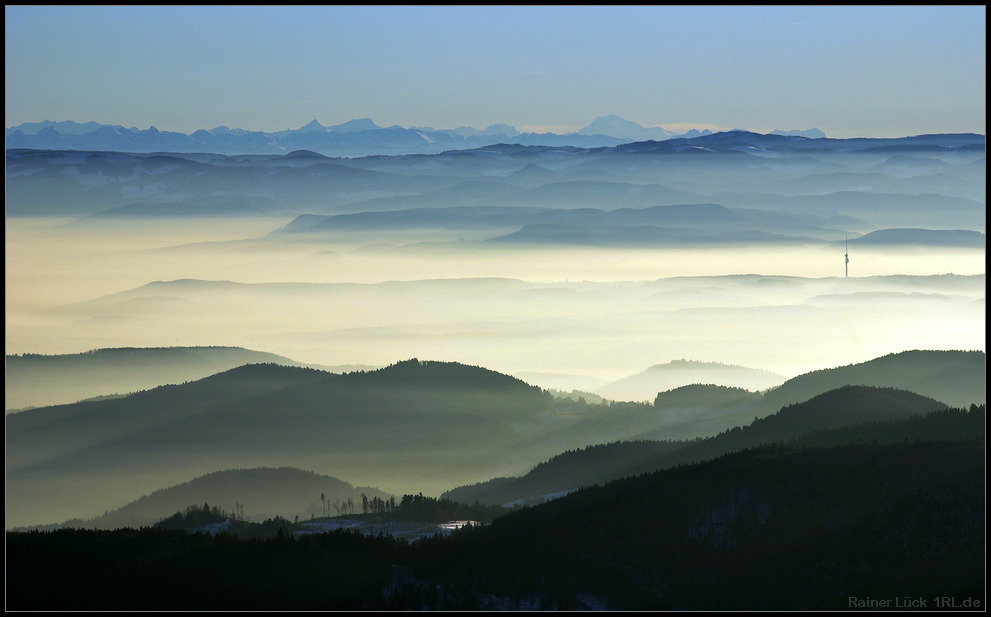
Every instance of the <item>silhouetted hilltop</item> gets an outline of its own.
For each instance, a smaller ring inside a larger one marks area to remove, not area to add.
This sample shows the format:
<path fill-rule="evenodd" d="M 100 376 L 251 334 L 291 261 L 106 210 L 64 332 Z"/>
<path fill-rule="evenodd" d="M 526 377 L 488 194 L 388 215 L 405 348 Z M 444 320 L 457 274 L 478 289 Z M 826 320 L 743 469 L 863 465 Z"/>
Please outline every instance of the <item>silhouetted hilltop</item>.
<path fill-rule="evenodd" d="M 349 373 L 345 377 L 355 384 L 366 385 L 385 385 L 396 387 L 449 388 L 455 390 L 475 390 L 514 393 L 541 394 L 541 388 L 532 386 L 515 377 L 480 367 L 467 365 L 455 362 L 423 361 L 413 358 L 374 371 Z"/>
<path fill-rule="evenodd" d="M 201 390 L 209 390 L 220 387 L 226 392 L 240 392 L 246 394 L 253 394 L 290 387 L 312 382 L 341 378 L 338 375 L 317 369 L 305 367 L 286 366 L 274 363 L 258 363 L 239 366 L 207 377 L 190 384 L 190 389 Z"/>
<path fill-rule="evenodd" d="M 742 388 L 710 384 L 691 384 L 658 393 L 654 400 L 654 407 L 660 408 L 701 407 L 713 408 L 739 404 L 752 401 L 758 396 L 752 392 Z"/>

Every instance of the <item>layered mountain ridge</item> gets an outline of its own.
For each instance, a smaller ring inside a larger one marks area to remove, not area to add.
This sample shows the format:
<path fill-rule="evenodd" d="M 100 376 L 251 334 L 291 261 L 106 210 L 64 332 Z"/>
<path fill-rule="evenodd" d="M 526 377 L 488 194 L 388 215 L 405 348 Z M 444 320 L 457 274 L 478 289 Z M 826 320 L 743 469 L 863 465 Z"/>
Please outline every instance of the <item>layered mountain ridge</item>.
<path fill-rule="evenodd" d="M 598 117 L 589 126 L 571 133 L 522 133 L 510 125 L 494 124 L 482 130 L 465 127 L 438 130 L 431 127 L 378 126 L 369 118 L 354 119 L 337 125 L 324 126 L 315 119 L 298 129 L 270 132 L 234 129 L 224 126 L 197 130 L 189 134 L 159 130 L 153 126 L 143 130 L 115 125 L 104 125 L 94 122 L 80 123 L 72 121 L 23 123 L 5 130 L 6 148 L 101 150 L 144 152 L 168 151 L 179 152 L 207 152 L 227 154 L 266 154 L 310 150 L 331 156 L 364 156 L 378 154 L 436 153 L 452 149 L 467 149 L 508 141 L 527 145 L 596 147 L 616 145 L 630 141 L 658 140 L 711 134 L 709 129 L 691 129 L 680 133 L 660 127 L 645 127 L 614 115 Z M 797 134 L 812 137 L 825 137 L 817 128 L 804 131 L 775 131 L 774 134 Z"/>

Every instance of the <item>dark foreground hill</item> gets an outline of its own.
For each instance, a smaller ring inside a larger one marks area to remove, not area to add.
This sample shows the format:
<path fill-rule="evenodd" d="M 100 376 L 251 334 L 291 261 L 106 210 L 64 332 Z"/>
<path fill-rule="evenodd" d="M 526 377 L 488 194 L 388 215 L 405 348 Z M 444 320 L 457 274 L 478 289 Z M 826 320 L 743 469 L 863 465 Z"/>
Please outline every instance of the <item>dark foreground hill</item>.
<path fill-rule="evenodd" d="M 782 447 L 764 447 L 726 456 L 711 462 L 668 470 L 579 491 L 528 511 L 509 514 L 469 537 L 435 566 L 453 578 L 467 581 L 496 580 L 541 594 L 553 588 L 564 603 L 583 593 L 611 598 L 615 607 L 649 609 L 851 609 L 850 598 L 894 599 L 909 588 L 914 597 L 956 596 L 959 600 L 984 598 L 984 441 L 959 442 L 926 442 L 794 450 Z"/>
<path fill-rule="evenodd" d="M 904 607 L 905 601 L 926 602 L 925 608 L 940 609 L 941 597 L 961 608 L 983 608 L 985 596 L 984 441 L 980 436 L 969 439 L 814 447 L 765 446 L 728 455 L 712 461 L 651 473 L 581 490 L 551 502 L 498 517 L 489 525 L 412 543 L 340 532 L 259 542 L 148 529 L 105 532 L 78 530 L 7 534 L 7 608 L 15 610 L 448 610 L 452 609 L 771 610 L 830 610 Z"/>

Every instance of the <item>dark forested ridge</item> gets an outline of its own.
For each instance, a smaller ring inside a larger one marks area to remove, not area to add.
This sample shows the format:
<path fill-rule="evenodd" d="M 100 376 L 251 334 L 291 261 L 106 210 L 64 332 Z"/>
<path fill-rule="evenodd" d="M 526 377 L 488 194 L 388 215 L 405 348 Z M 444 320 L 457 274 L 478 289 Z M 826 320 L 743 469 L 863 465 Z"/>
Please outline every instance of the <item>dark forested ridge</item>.
<path fill-rule="evenodd" d="M 984 608 L 984 408 L 925 415 L 930 425 L 959 424 L 962 417 L 980 418 L 981 431 L 961 438 L 807 447 L 774 445 L 744 450 L 709 461 L 636 476 L 581 490 L 542 505 L 513 511 L 484 526 L 413 542 L 342 532 L 294 537 L 284 530 L 269 541 L 151 529 L 107 531 L 68 530 L 7 534 L 7 609 L 120 610 L 223 610 L 550 609 L 602 608 L 618 610 L 830 610 L 854 608 L 852 600 L 925 599 L 931 609 L 938 598 L 949 597 L 962 608 Z"/>
<path fill-rule="evenodd" d="M 538 595 L 548 587 L 593 595 L 624 596 L 623 608 L 712 609 L 847 609 L 849 597 L 892 598 L 900 594 L 928 597 L 950 595 L 984 598 L 984 445 L 982 440 L 845 446 L 796 450 L 780 446 L 768 446 L 729 455 L 711 462 L 676 468 L 580 491 L 526 511 L 510 514 L 466 538 L 455 554 L 439 561 L 452 576 L 479 577 L 502 568 L 506 578 Z"/>

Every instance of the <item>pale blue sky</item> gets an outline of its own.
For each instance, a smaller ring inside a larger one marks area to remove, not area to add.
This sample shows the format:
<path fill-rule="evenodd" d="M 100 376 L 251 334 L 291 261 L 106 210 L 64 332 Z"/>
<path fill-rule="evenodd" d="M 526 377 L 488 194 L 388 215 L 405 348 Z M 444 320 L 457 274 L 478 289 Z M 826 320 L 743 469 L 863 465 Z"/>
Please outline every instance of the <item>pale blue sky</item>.
<path fill-rule="evenodd" d="M 982 6 L 900 7 L 735 7 L 565 6 L 415 7 L 289 7 L 119 6 L 101 7 L 5 6 L 5 126 L 45 120 L 72 120 L 186 132 L 222 125 L 266 132 L 300 127 L 314 118 L 327 125 L 368 116 L 381 126 L 483 127 L 502 122 L 524 129 L 575 131 L 601 115 L 614 114 L 646 126 L 686 123 L 760 131 L 820 128 L 832 137 L 890 137 L 942 132 L 986 132 L 986 8 Z"/>

